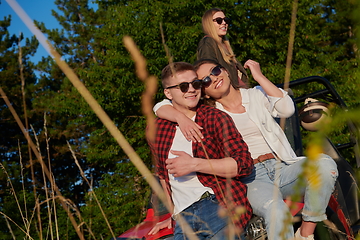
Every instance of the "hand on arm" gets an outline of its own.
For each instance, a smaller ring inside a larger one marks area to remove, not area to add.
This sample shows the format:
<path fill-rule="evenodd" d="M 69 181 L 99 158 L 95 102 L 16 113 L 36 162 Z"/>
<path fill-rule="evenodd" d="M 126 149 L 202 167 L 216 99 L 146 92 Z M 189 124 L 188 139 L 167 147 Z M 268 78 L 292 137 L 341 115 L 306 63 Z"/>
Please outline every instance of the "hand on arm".
<path fill-rule="evenodd" d="M 247 60 L 244 65 L 244 68 L 249 69 L 251 69 L 250 70 L 255 81 L 259 83 L 262 88 L 263 88 L 267 95 L 275 97 L 279 97 L 282 98 L 283 96 L 283 94 L 279 88 L 277 87 L 269 80 L 263 75 L 260 68 L 260 64 L 258 62 L 251 60 Z"/>
<path fill-rule="evenodd" d="M 168 120 L 173 122 L 177 122 L 179 125 L 181 131 L 187 140 L 190 141 L 200 142 L 203 137 L 202 133 L 201 132 L 202 127 L 190 119 L 185 115 L 170 105 L 163 105 L 156 111 L 156 115 L 160 118 Z"/>
<path fill-rule="evenodd" d="M 186 175 L 192 172 L 199 172 L 209 174 L 213 174 L 220 177 L 229 177 L 231 178 L 236 176 L 238 171 L 237 170 L 237 164 L 235 160 L 231 157 L 227 157 L 220 159 L 208 159 L 196 158 L 192 157 L 188 154 L 182 151 L 177 151 L 171 150 L 172 154 L 176 155 L 179 157 L 168 159 L 166 161 L 166 167 L 169 171 L 169 173 L 174 175 L 174 177 L 178 177 Z"/>

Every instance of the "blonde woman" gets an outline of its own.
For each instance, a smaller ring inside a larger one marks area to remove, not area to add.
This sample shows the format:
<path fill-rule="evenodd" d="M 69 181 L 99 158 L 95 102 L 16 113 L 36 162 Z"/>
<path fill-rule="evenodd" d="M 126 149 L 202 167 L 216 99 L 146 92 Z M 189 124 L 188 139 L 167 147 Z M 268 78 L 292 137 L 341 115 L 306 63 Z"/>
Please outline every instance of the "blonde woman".
<path fill-rule="evenodd" d="M 197 51 L 197 59 L 209 59 L 213 60 L 217 62 L 226 69 L 229 74 L 232 81 L 232 85 L 236 87 L 247 87 L 248 77 L 246 71 L 240 62 L 237 60 L 229 42 L 226 36 L 230 22 L 230 19 L 226 17 L 224 11 L 219 8 L 212 8 L 205 12 L 202 18 L 202 27 L 205 34 L 206 34 L 199 43 Z"/>

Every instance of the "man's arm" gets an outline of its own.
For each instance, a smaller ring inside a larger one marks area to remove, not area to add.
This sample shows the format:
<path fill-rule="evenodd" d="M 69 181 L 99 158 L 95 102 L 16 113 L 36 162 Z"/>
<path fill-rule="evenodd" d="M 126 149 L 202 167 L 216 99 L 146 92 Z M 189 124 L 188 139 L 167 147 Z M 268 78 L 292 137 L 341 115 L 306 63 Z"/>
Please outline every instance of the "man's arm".
<path fill-rule="evenodd" d="M 207 174 L 213 174 L 221 177 L 228 178 L 232 178 L 238 175 L 238 170 L 237 172 L 238 167 L 236 161 L 231 157 L 227 157 L 220 159 L 204 159 L 200 158 L 192 157 L 188 154 L 182 151 L 175 151 L 171 150 L 172 154 L 176 155 L 179 157 L 168 159 L 166 161 L 166 167 L 169 171 L 169 173 L 174 175 L 174 177 L 178 177 L 183 176 L 192 172 L 199 172 Z"/>
<path fill-rule="evenodd" d="M 203 137 L 202 133 L 201 132 L 202 127 L 201 127 L 196 123 L 190 119 L 184 114 L 173 107 L 170 102 L 164 101 L 157 103 L 154 108 L 155 114 L 160 118 L 168 120 L 173 122 L 177 122 L 179 125 L 181 131 L 185 137 L 188 141 L 195 141 L 200 142 Z"/>
<path fill-rule="evenodd" d="M 154 235 L 160 231 L 162 229 L 166 228 L 166 227 L 170 229 L 171 227 L 172 229 L 172 219 L 171 217 L 161 222 L 159 222 L 149 231 L 148 235 Z M 174 206 L 168 191 L 166 182 L 164 182 L 166 181 L 162 179 L 161 178 L 160 183 L 162 186 L 166 196 L 170 210 L 169 212 L 172 213 L 174 208 Z"/>

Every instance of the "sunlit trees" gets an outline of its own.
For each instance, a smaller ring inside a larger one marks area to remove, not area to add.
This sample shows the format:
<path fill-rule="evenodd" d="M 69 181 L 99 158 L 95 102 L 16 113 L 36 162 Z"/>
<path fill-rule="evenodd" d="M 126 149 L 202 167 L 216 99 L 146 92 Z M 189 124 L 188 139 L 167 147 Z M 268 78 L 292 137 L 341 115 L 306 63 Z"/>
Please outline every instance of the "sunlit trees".
<path fill-rule="evenodd" d="M 201 27 L 201 17 L 205 10 L 214 7 L 223 8 L 232 21 L 229 31 L 229 37 L 236 55 L 241 62 L 251 59 L 260 62 L 264 74 L 275 83 L 283 83 L 289 35 L 292 1 L 225 1 L 200 1 L 186 0 L 148 1 L 144 0 L 130 1 L 98 1 L 94 4 L 89 1 L 75 1 L 55 0 L 56 8 L 53 14 L 61 25 L 62 29 L 46 29 L 46 23 L 36 23 L 104 109 L 149 168 L 154 168 L 144 134 L 145 123 L 140 104 L 143 85 L 136 77 L 134 64 L 121 39 L 126 35 L 131 36 L 146 59 L 149 73 L 159 77 L 161 70 L 170 60 L 192 62 L 196 61 L 196 47 L 203 35 Z M 31 38 L 22 49 L 28 121 L 34 128 L 40 151 L 47 161 L 61 192 L 81 210 L 84 234 L 90 238 L 90 228 L 97 239 L 110 237 L 110 233 L 95 201 L 93 193 L 97 194 L 115 234 L 119 234 L 142 220 L 150 192 L 147 183 L 71 83 L 50 57 L 44 57 L 35 67 L 27 58 L 36 51 L 37 42 Z M 354 107 L 360 105 L 355 93 L 357 85 L 353 72 L 357 68 L 354 24 L 350 18 L 353 7 L 350 1 L 307 0 L 299 2 L 291 76 L 291 80 L 317 74 L 329 79 L 350 106 Z M 20 78 L 18 37 L 9 35 L 6 30 L 11 20 L 5 19 L 1 22 L 0 69 L 1 85 L 21 118 L 25 121 Z M 28 164 L 30 160 L 26 141 L 6 106 L 2 103 L 0 114 L 2 133 L 0 140 L 0 153 L 3 163 L 14 179 L 20 179 L 19 153 L 17 149 L 20 142 L 23 162 Z M 41 200 L 45 202 L 40 164 L 33 158 L 35 185 Z M 74 230 L 69 230 L 68 219 L 62 211 L 58 213 L 60 232 L 71 239 L 77 239 Z M 95 191 L 89 193 L 89 186 L 82 178 L 67 143 L 71 146 L 80 165 Z M 2 194 L 9 194 L 5 176 L 1 175 Z M 32 182 L 29 167 L 24 168 L 28 183 Z M 33 224 L 32 237 L 36 238 L 39 231 Z M 155 101 L 164 97 L 160 87 Z M 0 227 L 11 236 L 5 223 Z M 32 196 L 32 187 L 27 187 L 27 195 Z M 0 202 L 0 209 L 5 209 L 6 202 Z M 42 217 L 46 223 L 48 218 L 44 212 Z M 33 131 L 30 136 L 35 140 Z M 39 74 L 33 75 L 34 69 Z"/>

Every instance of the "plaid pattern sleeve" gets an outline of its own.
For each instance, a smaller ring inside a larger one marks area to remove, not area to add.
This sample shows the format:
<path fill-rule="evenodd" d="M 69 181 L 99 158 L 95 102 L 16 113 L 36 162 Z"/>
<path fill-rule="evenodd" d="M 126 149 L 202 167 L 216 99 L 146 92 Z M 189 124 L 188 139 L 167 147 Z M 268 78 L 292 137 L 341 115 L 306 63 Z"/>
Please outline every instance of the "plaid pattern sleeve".
<path fill-rule="evenodd" d="M 229 179 L 218 177 L 215 178 L 214 175 L 209 174 L 197 173 L 199 179 L 204 185 L 212 188 L 221 204 L 228 208 L 234 215 L 237 207 L 245 207 L 245 213 L 235 217 L 235 224 L 239 227 L 244 229 L 252 214 L 252 210 L 246 196 L 247 192 L 246 185 L 240 181 L 240 177 L 249 175 L 253 169 L 253 161 L 247 147 L 230 116 L 221 111 L 211 107 L 202 105 L 197 112 L 196 122 L 204 128 L 203 132 L 204 138 L 203 143 L 204 149 L 200 143 L 193 143 L 194 156 L 206 159 L 206 152 L 210 159 L 220 159 L 226 157 L 232 157 L 237 162 L 238 170 L 238 174 L 235 178 Z"/>
<path fill-rule="evenodd" d="M 169 187 L 169 183 L 168 170 L 167 172 L 165 161 L 168 157 L 169 152 L 175 135 L 176 129 L 176 123 L 171 122 L 163 119 L 157 118 L 156 121 L 156 126 L 157 128 L 155 142 L 148 141 L 155 161 L 156 167 L 156 173 L 160 179 L 164 179 Z"/>

